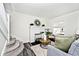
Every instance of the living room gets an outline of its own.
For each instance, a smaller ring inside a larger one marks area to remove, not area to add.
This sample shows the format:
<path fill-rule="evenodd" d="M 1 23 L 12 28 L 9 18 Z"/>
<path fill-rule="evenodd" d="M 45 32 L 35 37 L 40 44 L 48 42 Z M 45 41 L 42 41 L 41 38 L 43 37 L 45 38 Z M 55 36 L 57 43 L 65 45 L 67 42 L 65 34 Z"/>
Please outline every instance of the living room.
<path fill-rule="evenodd" d="M 4 3 L 0 6 L 4 5 L 3 6 L 8 19 L 8 43 L 5 50 L 4 55 L 5 56 L 77 56 L 79 55 L 78 51 L 74 52 L 74 53 L 69 50 L 76 49 L 71 47 L 73 43 L 77 40 L 78 40 L 79 36 L 79 16 L 78 18 L 79 14 L 79 3 Z M 31 51 L 29 52 L 26 51 Z"/>

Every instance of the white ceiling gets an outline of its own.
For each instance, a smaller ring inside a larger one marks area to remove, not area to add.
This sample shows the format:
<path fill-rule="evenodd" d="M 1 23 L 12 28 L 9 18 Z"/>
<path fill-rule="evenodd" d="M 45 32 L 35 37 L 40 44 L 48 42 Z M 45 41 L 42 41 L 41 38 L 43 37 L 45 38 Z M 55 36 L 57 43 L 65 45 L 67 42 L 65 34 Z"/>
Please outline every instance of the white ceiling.
<path fill-rule="evenodd" d="M 9 4 L 11 3 L 6 3 L 5 6 L 7 9 L 11 9 L 10 10 L 19 12 L 31 15 L 41 17 L 49 18 L 53 18 L 67 13 L 73 12 L 79 10 L 79 3 L 13 3 Z"/>

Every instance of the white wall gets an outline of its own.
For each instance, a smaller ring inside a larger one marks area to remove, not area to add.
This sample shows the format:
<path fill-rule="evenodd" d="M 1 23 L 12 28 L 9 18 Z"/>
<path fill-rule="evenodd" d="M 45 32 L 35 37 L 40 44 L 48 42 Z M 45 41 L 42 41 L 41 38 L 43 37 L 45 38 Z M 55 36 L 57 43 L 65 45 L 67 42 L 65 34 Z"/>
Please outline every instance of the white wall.
<path fill-rule="evenodd" d="M 79 16 L 78 18 L 78 22 L 77 23 L 78 25 L 77 32 L 75 33 L 79 34 Z"/>
<path fill-rule="evenodd" d="M 66 35 L 71 35 L 75 33 L 78 27 L 78 22 L 79 18 L 78 20 L 79 16 L 78 18 L 79 14 L 79 11 L 75 11 L 77 12 L 74 12 L 60 16 L 57 17 L 53 19 L 48 20 L 48 24 L 47 24 L 50 28 L 51 26 L 51 30 L 54 26 L 52 25 L 56 25 L 60 27 L 64 27 L 65 36 Z M 61 24 L 59 23 L 64 22 Z"/>
<path fill-rule="evenodd" d="M 14 12 L 12 13 L 11 14 L 11 35 L 16 37 L 20 40 L 24 42 L 28 42 L 29 40 L 29 24 L 34 22 L 34 21 L 37 17 L 41 22 L 43 24 L 47 23 L 45 21 L 45 19 L 34 16 L 32 16 L 24 14 L 18 12 Z"/>
<path fill-rule="evenodd" d="M 18 39 L 24 42 L 28 42 L 29 40 L 29 24 L 34 22 L 35 19 L 38 18 L 38 17 L 24 14 L 22 13 L 16 12 L 12 12 L 11 15 L 11 34 L 14 36 L 20 38 Z M 47 27 L 51 28 L 52 30 L 54 26 L 52 25 L 58 25 L 60 27 L 64 27 L 64 31 L 66 35 L 70 35 L 71 33 L 71 35 L 75 33 L 79 26 L 78 27 L 79 23 L 78 25 L 79 21 L 79 16 L 78 18 L 79 14 L 79 11 L 75 11 L 77 12 L 74 12 L 60 16 L 52 19 L 48 19 L 48 20 L 44 18 L 40 18 L 40 16 L 39 18 L 42 23 L 43 25 L 43 23 L 47 25 Z M 60 24 L 61 23 L 63 24 Z"/>

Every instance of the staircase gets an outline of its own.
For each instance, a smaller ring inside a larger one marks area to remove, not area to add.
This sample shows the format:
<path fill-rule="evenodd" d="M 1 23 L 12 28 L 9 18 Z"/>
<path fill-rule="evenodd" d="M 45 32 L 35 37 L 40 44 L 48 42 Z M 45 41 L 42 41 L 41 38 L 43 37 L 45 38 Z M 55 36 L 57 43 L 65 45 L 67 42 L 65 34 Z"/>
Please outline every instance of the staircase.
<path fill-rule="evenodd" d="M 4 56 L 17 56 L 18 55 L 23 51 L 24 47 L 23 42 L 22 42 L 18 40 L 15 39 L 17 38 L 12 38 L 8 44 L 6 46 L 5 53 L 4 51 Z"/>

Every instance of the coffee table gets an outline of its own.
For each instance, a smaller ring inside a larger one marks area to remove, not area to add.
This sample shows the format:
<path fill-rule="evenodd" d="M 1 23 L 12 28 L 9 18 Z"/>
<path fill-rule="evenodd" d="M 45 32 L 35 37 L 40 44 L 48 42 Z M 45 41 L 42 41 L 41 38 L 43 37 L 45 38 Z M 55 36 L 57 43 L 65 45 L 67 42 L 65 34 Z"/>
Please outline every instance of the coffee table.
<path fill-rule="evenodd" d="M 40 39 L 38 44 L 36 44 L 32 45 L 31 48 L 34 52 L 36 55 L 37 56 L 47 56 L 47 47 L 50 43 L 50 45 L 54 45 L 54 42 L 50 40 L 45 41 L 41 39 L 41 41 Z"/>
<path fill-rule="evenodd" d="M 41 49 L 40 44 L 38 44 L 31 47 L 31 48 L 34 52 L 36 55 L 37 56 L 47 56 L 47 49 L 42 48 Z"/>

